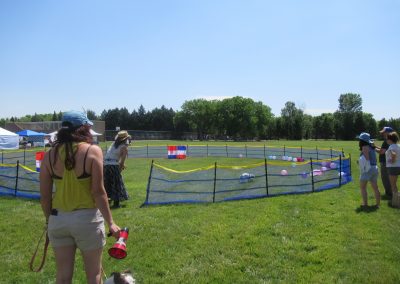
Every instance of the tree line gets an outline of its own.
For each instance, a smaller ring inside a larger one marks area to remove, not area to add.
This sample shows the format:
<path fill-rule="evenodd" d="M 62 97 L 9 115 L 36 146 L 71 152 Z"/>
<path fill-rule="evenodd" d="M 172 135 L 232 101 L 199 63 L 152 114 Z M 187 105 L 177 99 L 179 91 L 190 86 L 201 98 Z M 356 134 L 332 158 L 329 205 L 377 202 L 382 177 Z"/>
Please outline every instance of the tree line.
<path fill-rule="evenodd" d="M 182 132 L 195 132 L 199 140 L 208 139 L 259 140 L 282 139 L 296 140 L 307 139 L 321 139 L 354 140 L 359 133 L 363 131 L 369 132 L 374 137 L 379 137 L 379 130 L 384 126 L 390 126 L 398 130 L 400 126 L 400 118 L 376 121 L 371 113 L 362 112 L 362 95 L 352 93 L 340 94 L 338 101 L 338 109 L 333 113 L 326 113 L 316 116 L 305 114 L 303 109 L 296 106 L 294 102 L 288 101 L 281 110 L 280 116 L 274 116 L 270 107 L 260 102 L 256 102 L 251 99 L 238 96 L 221 100 L 213 100 L 197 99 L 185 101 L 179 111 L 164 106 L 148 111 L 141 105 L 138 109 L 131 112 L 125 107 L 105 110 L 99 115 L 91 110 L 86 111 L 90 120 L 105 120 L 106 130 L 114 130 L 118 127 L 129 130 L 158 131 L 167 131 L 174 132 L 177 138 Z M 27 115 L 21 118 L 12 117 L 8 119 L 0 119 L 0 125 L 4 126 L 6 121 L 61 121 L 62 112 L 51 114 L 41 114 Z"/>

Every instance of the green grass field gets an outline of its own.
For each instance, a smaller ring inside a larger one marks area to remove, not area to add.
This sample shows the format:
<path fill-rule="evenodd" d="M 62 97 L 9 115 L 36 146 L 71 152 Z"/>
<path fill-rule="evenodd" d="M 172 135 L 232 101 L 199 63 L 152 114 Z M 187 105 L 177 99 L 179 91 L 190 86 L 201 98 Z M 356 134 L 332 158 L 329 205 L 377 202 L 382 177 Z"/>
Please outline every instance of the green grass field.
<path fill-rule="evenodd" d="M 131 198 L 124 208 L 113 210 L 114 220 L 121 226 L 130 227 L 127 258 L 122 260 L 110 259 L 105 249 L 103 262 L 106 274 L 128 268 L 134 271 L 139 283 L 353 283 L 400 283 L 400 254 L 399 239 L 400 211 L 387 206 L 387 202 L 383 200 L 381 208 L 375 211 L 365 212 L 357 210 L 361 202 L 358 183 L 358 169 L 355 162 L 358 155 L 358 142 L 316 141 L 269 141 L 267 145 L 275 146 L 332 147 L 351 154 L 354 181 L 340 188 L 311 194 L 281 196 L 269 198 L 219 203 L 158 206 L 139 208 L 145 199 L 147 182 L 151 159 L 129 159 L 124 177 Z M 0 213 L 2 217 L 0 223 L 1 240 L 0 245 L 0 283 L 54 283 L 55 269 L 53 252 L 50 248 L 44 269 L 39 273 L 29 272 L 28 264 L 43 229 L 44 219 L 38 201 L 0 197 Z M 244 163 L 245 159 L 214 158 L 191 158 L 180 160 L 157 159 L 157 163 L 177 168 L 188 169 L 211 164 L 215 161 L 227 164 Z M 83 265 L 79 255 L 75 268 L 74 283 L 85 283 Z M 143 141 L 136 145 L 174 144 L 174 141 Z M 369 186 L 369 202 L 374 205 L 372 190 Z M 109 238 L 106 249 L 110 248 L 115 241 Z M 379 182 L 381 194 L 384 189 Z"/>

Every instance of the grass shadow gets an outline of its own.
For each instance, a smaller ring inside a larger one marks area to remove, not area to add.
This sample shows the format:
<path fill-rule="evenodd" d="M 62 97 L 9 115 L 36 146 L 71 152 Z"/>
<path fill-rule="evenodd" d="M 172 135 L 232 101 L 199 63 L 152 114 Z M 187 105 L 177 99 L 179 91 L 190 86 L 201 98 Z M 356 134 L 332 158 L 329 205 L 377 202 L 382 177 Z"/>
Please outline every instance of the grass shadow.
<path fill-rule="evenodd" d="M 379 208 L 379 207 L 375 205 L 373 206 L 364 206 L 362 205 L 355 209 L 356 214 L 357 213 L 369 213 L 377 211 Z"/>

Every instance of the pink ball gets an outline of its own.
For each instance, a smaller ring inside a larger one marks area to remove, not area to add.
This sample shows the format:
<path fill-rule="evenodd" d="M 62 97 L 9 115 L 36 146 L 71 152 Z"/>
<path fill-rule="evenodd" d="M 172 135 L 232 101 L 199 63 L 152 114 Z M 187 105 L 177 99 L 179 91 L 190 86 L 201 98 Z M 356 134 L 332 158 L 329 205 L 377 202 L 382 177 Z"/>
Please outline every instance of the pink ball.
<path fill-rule="evenodd" d="M 283 176 L 289 175 L 288 174 L 287 170 L 281 170 L 280 174 Z"/>
<path fill-rule="evenodd" d="M 322 175 L 322 171 L 318 169 L 314 169 L 316 170 L 313 170 L 312 175 L 315 176 L 321 176 Z"/>

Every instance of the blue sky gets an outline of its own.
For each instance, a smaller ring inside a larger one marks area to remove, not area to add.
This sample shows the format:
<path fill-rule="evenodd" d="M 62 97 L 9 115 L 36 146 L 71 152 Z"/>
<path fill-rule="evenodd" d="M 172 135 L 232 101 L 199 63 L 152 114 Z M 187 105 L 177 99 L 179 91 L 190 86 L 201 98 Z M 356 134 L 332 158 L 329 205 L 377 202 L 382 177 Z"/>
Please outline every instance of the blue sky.
<path fill-rule="evenodd" d="M 1 105 L 0 118 L 38 113 L 49 113 L 74 109 L 90 109 L 99 114 L 104 110 L 125 107 L 130 111 L 142 105 L 148 110 L 164 105 L 179 110 L 184 101 L 200 98 L 224 98 L 238 95 L 262 102 L 270 107 L 275 115 L 279 115 L 286 102 L 291 101 L 308 113 L 314 115 L 337 110 L 340 93 L 359 93 L 363 100 L 363 111 L 372 113 L 376 119 L 399 117 L 400 71 L 400 1 L 393 0 L 283 1 L 188 0 L 104 1 L 40 1 L 1 0 L 0 5 L 0 93 Z"/>

